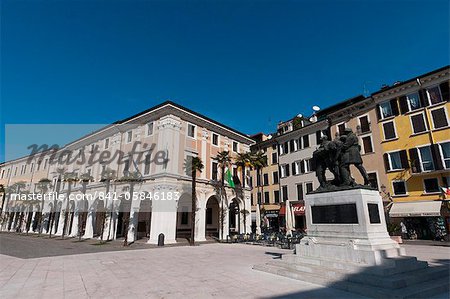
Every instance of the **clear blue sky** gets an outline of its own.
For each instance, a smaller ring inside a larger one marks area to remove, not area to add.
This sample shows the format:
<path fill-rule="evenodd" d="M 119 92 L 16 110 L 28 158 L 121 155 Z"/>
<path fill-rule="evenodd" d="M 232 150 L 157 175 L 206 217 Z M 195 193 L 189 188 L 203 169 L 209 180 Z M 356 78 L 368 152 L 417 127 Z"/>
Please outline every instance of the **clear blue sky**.
<path fill-rule="evenodd" d="M 449 1 L 169 1 L 31 1 L 3 0 L 1 4 L 1 142 L 4 143 L 4 124 L 43 123 L 108 123 L 130 116 L 165 100 L 170 99 L 246 133 L 273 132 L 278 121 L 288 119 L 299 113 L 310 114 L 312 105 L 325 107 L 363 92 L 364 83 L 370 92 L 378 90 L 381 84 L 407 79 L 449 64 Z M 0 161 L 4 159 L 3 148 L 0 152 Z"/>

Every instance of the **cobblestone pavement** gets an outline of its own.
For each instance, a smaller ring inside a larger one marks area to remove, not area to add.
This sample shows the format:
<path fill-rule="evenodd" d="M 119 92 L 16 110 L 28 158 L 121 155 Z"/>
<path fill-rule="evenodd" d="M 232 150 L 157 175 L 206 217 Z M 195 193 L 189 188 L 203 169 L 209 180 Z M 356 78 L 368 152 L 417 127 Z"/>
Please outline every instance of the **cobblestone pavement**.
<path fill-rule="evenodd" d="M 152 298 L 208 298 L 212 297 L 223 298 L 248 298 L 282 296 L 294 294 L 296 298 L 363 298 L 342 291 L 251 270 L 253 265 L 275 258 L 290 251 L 267 247 L 236 244 L 205 244 L 197 247 L 171 247 L 136 250 L 110 251 L 24 259 L 4 254 L 0 255 L 0 298 L 86 298 L 117 298 L 121 297 Z M 449 255 L 448 248 L 410 245 L 405 245 L 408 254 L 437 263 L 448 262 Z M 46 240 L 46 246 L 35 250 L 53 250 L 59 240 Z M 22 246 L 15 249 L 29 251 L 29 244 L 24 240 L 30 237 L 15 236 L 18 240 L 23 241 Z M 2 241 L 0 247 L 6 246 Z"/>

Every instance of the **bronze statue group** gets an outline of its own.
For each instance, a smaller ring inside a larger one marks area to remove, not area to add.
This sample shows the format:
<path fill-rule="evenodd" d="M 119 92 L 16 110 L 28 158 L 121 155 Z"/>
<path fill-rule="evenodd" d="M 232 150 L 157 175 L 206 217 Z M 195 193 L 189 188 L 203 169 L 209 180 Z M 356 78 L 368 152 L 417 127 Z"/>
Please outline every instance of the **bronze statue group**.
<path fill-rule="evenodd" d="M 369 181 L 368 176 L 364 167 L 360 152 L 360 147 L 357 136 L 350 128 L 346 128 L 343 133 L 338 136 L 335 140 L 330 141 L 327 136 L 322 137 L 320 146 L 313 154 L 313 163 L 320 186 L 316 191 L 330 191 L 340 189 L 345 189 L 359 186 L 351 176 L 350 165 L 354 165 L 359 171 L 364 180 L 364 185 L 369 186 Z M 325 173 L 328 168 L 335 178 L 331 181 L 327 181 Z"/>

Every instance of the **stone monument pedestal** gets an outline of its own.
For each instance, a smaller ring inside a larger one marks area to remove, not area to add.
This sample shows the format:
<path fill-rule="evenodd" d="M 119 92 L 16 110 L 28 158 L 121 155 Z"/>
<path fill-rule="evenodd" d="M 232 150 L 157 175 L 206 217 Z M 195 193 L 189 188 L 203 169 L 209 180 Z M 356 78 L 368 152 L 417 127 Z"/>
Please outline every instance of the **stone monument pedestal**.
<path fill-rule="evenodd" d="M 296 254 L 305 257 L 318 258 L 331 257 L 335 260 L 353 262 L 368 265 L 383 265 L 385 257 L 396 257 L 405 255 L 404 249 L 391 239 L 387 232 L 383 206 L 381 198 L 377 191 L 364 189 L 353 189 L 350 190 L 309 194 L 305 200 L 307 235 L 296 247 Z"/>
<path fill-rule="evenodd" d="M 295 279 L 324 285 L 372 297 L 385 298 L 427 297 L 435 294 L 444 292 L 449 290 L 449 266 L 429 267 L 427 263 L 410 256 L 406 256 L 403 248 L 388 236 L 382 200 L 377 190 L 370 190 L 361 188 L 338 191 L 308 194 L 305 199 L 307 234 L 295 248 L 295 254 L 284 254 L 281 259 L 271 261 L 262 265 L 254 265 L 254 269 Z"/>

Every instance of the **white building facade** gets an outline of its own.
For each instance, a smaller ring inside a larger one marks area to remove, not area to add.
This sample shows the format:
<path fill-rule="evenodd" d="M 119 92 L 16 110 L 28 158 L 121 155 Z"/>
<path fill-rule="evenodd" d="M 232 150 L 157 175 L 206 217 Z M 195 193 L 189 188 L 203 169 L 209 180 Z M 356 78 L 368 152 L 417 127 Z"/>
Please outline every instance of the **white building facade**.
<path fill-rule="evenodd" d="M 195 222 L 195 241 L 204 241 L 210 236 L 225 240 L 230 234 L 250 232 L 251 218 L 248 212 L 251 208 L 250 186 L 238 184 L 233 189 L 226 184 L 224 188 L 218 188 L 220 177 L 220 168 L 214 158 L 220 151 L 229 151 L 232 158 L 238 153 L 247 152 L 254 141 L 246 135 L 172 102 L 165 102 L 146 111 L 98 130 L 71 143 L 56 151 L 48 151 L 31 159 L 27 157 L 0 164 L 0 184 L 19 194 L 48 194 L 54 192 L 59 198 L 36 202 L 13 201 L 5 194 L 2 201 L 2 230 L 36 232 L 66 236 L 112 240 L 126 237 L 128 242 L 147 238 L 149 244 L 157 244 L 160 234 L 164 235 L 165 243 L 176 243 L 177 239 L 189 237 L 191 225 L 191 173 L 188 165 L 193 157 L 199 157 L 205 166 L 202 172 L 197 172 Z M 48 190 L 41 190 L 39 181 L 47 178 L 51 183 Z M 113 174 L 105 179 L 105 173 Z M 70 161 L 64 158 L 70 154 Z M 247 180 L 239 178 L 240 183 Z"/>

